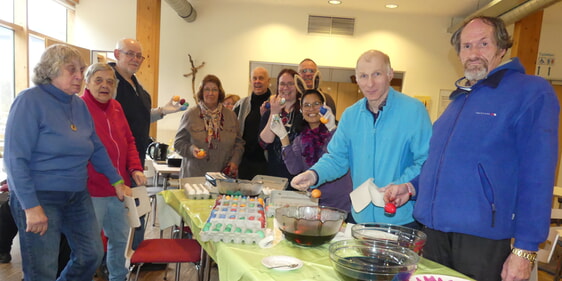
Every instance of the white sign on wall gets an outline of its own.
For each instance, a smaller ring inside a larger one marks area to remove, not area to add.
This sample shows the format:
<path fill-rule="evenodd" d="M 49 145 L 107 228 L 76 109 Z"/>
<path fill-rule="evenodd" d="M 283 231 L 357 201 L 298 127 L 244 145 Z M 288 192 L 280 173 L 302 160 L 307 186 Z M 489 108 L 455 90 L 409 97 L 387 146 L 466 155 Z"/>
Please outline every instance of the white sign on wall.
<path fill-rule="evenodd" d="M 537 61 L 537 66 L 536 75 L 538 75 L 544 77 L 550 77 L 552 68 L 555 64 L 556 58 L 555 60 L 555 55 L 551 53 L 539 53 L 539 55 Z"/>

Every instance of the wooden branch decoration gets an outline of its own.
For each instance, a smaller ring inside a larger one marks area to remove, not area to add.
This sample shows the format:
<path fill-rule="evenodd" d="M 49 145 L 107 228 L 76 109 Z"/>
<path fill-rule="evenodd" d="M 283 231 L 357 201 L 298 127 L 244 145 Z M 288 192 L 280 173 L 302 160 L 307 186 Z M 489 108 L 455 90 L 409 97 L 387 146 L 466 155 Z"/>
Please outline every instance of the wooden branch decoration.
<path fill-rule="evenodd" d="M 205 62 L 203 62 L 198 66 L 196 67 L 192 58 L 190 54 L 188 54 L 189 59 L 191 66 L 191 73 L 185 74 L 182 76 L 187 77 L 192 76 L 192 92 L 194 100 L 197 102 L 197 99 L 195 93 L 195 80 L 198 69 L 202 68 L 205 64 Z"/>

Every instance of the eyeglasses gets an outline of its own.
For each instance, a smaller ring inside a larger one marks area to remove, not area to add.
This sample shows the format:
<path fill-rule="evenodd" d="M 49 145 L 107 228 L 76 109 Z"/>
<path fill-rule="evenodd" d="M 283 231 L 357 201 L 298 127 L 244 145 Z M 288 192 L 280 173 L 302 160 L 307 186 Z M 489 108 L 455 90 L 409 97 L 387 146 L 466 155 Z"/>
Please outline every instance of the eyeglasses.
<path fill-rule="evenodd" d="M 219 92 L 219 89 L 217 88 L 203 88 L 203 91 L 206 92 Z"/>
<path fill-rule="evenodd" d="M 316 72 L 316 70 L 312 69 L 302 69 L 298 72 L 302 74 L 308 73 L 312 73 L 311 74 Z"/>
<path fill-rule="evenodd" d="M 119 51 L 120 53 L 124 53 L 129 59 L 132 59 L 136 57 L 137 59 L 141 60 L 141 61 L 145 59 L 145 57 L 141 55 L 143 54 L 141 53 L 136 53 L 132 51 L 124 52 L 126 51 L 120 50 Z"/>
<path fill-rule="evenodd" d="M 279 85 L 280 89 L 282 87 L 291 87 L 295 86 L 295 83 L 294 82 L 290 82 L 286 83 L 283 82 L 279 83 Z"/>
<path fill-rule="evenodd" d="M 321 102 L 317 101 L 313 103 L 303 103 L 303 108 L 307 108 L 308 109 L 313 107 L 316 108 L 320 107 L 322 104 Z"/>

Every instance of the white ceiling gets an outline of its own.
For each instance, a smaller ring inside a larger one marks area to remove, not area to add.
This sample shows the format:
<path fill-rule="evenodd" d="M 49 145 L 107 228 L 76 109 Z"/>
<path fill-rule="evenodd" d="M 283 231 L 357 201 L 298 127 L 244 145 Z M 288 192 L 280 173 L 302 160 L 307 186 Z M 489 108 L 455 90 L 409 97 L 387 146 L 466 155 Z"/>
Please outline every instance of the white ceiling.
<path fill-rule="evenodd" d="M 328 4 L 328 0 L 214 0 L 217 2 L 242 2 L 253 3 L 257 5 L 275 5 L 294 6 L 306 8 L 325 8 L 357 10 L 402 14 L 432 15 L 441 16 L 447 16 L 453 18 L 463 18 L 469 15 L 488 4 L 492 0 L 342 0 L 343 3 L 339 5 L 332 5 Z M 543 22 L 562 24 L 562 2 L 558 2 L 545 10 Z M 388 3 L 399 4 L 398 9 L 390 9 L 383 7 Z M 198 0 L 192 1 L 197 2 Z"/>

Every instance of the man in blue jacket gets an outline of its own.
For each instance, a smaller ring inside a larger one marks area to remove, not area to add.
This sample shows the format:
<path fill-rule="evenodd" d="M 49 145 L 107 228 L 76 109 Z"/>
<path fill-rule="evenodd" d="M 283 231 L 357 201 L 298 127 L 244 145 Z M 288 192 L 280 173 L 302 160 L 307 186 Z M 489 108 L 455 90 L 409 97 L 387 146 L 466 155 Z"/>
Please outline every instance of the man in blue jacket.
<path fill-rule="evenodd" d="M 394 90 L 390 85 L 393 75 L 389 57 L 380 51 L 371 50 L 362 54 L 357 61 L 356 68 L 357 83 L 365 97 L 343 111 L 338 128 L 328 144 L 328 153 L 324 154 L 311 168 L 295 177 L 291 183 L 293 187 L 304 190 L 311 186 L 316 187 L 328 181 L 332 181 L 341 177 L 350 170 L 354 189 L 366 182 L 373 182 L 379 187 L 384 187 L 392 183 L 406 183 L 418 175 L 427 156 L 431 134 L 431 123 L 426 108 L 419 100 Z M 355 221 L 360 223 L 377 222 L 419 227 L 412 215 L 414 202 L 407 202 L 398 209 L 393 217 L 386 215 L 383 207 L 370 204 L 358 212 L 352 207 L 352 214 Z"/>
<path fill-rule="evenodd" d="M 425 226 L 423 230 L 428 237 L 424 250 L 425 257 L 450 267 L 480 281 L 500 281 L 527 280 L 530 275 L 538 247 L 547 237 L 549 229 L 553 185 L 558 154 L 558 137 L 559 103 L 551 85 L 545 80 L 537 76 L 527 75 L 517 57 L 501 64 L 502 57 L 513 44 L 501 18 L 475 17 L 453 34 L 451 40 L 464 66 L 465 76 L 456 82 L 457 88 L 450 96 L 452 101 L 444 113 L 434 124 L 429 155 L 418 178 L 412 181 L 418 192 L 414 213 L 414 217 Z M 406 200 L 403 196 L 395 196 L 394 192 L 405 193 L 406 184 L 387 189 L 386 198 L 388 202 L 397 199 Z"/>

